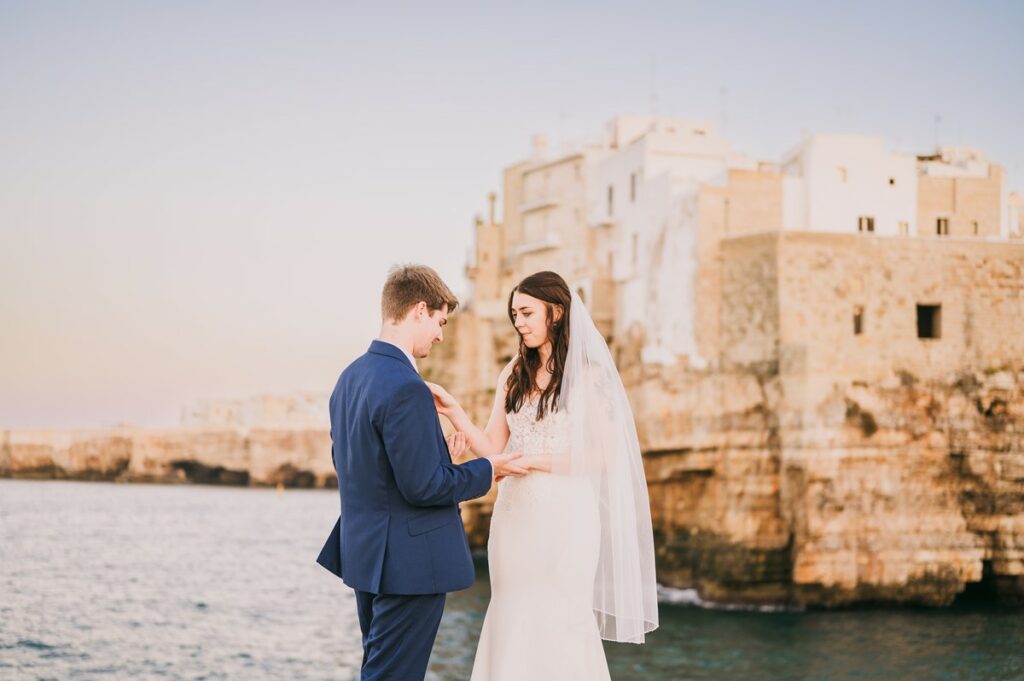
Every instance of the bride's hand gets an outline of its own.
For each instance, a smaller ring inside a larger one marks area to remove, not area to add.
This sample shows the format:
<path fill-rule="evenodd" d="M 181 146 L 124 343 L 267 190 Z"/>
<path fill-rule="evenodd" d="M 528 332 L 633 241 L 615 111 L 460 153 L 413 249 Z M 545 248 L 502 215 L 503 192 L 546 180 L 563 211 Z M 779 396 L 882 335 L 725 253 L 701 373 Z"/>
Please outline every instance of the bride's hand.
<path fill-rule="evenodd" d="M 455 432 L 446 439 L 449 452 L 453 460 L 457 459 L 465 453 L 469 448 L 469 443 L 464 433 L 460 432 Z"/>
<path fill-rule="evenodd" d="M 435 407 L 440 414 L 448 416 L 460 407 L 456 399 L 441 386 L 426 380 L 426 384 L 430 390 L 434 399 Z"/>
<path fill-rule="evenodd" d="M 521 461 L 521 465 L 531 471 L 552 472 L 552 460 L 550 455 L 545 454 L 525 455 Z"/>

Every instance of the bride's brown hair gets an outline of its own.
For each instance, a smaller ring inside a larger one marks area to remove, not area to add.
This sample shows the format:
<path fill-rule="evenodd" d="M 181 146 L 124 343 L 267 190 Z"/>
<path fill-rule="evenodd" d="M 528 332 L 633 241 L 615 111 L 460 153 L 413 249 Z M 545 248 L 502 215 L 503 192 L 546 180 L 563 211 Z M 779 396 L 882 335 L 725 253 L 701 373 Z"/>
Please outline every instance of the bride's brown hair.
<path fill-rule="evenodd" d="M 545 368 L 551 373 L 551 380 L 541 393 L 537 409 L 537 420 L 542 419 L 548 411 L 556 411 L 568 349 L 569 337 L 569 316 L 571 301 L 570 289 L 564 279 L 555 272 L 543 271 L 524 278 L 510 293 L 508 303 L 508 315 L 511 322 L 515 325 L 515 318 L 512 306 L 513 297 L 517 291 L 541 300 L 546 308 L 547 332 L 552 351 Z M 537 391 L 536 375 L 541 366 L 539 349 L 527 347 L 521 336 L 518 353 L 506 384 L 505 412 L 518 412 L 528 397 Z M 556 307 L 560 313 L 556 318 Z"/>

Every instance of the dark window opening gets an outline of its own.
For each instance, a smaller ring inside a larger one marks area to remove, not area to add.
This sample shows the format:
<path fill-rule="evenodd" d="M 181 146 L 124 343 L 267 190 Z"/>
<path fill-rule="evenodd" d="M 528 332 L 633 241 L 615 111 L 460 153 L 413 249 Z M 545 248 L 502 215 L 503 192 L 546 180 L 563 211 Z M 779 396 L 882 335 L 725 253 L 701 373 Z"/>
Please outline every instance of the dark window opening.
<path fill-rule="evenodd" d="M 941 305 L 919 304 L 916 306 L 917 312 L 917 325 L 918 337 L 924 339 L 937 339 L 941 338 Z"/>
<path fill-rule="evenodd" d="M 631 203 L 635 202 L 636 196 L 636 175 L 634 172 L 630 177 L 630 199 Z"/>
<path fill-rule="evenodd" d="M 858 305 L 854 307 L 853 321 L 854 335 L 862 335 L 863 331 L 864 313 L 863 307 Z"/>
<path fill-rule="evenodd" d="M 972 221 L 973 232 L 974 236 L 979 234 L 979 226 L 978 221 L 974 220 L 976 221 Z"/>
<path fill-rule="evenodd" d="M 614 199 L 613 186 L 609 184 L 607 192 L 607 213 L 609 217 L 613 214 L 614 203 Z"/>
<path fill-rule="evenodd" d="M 889 185 L 895 185 L 895 178 L 891 177 L 889 179 Z"/>
<path fill-rule="evenodd" d="M 949 218 L 937 218 L 936 229 L 936 233 L 939 235 L 949 235 Z"/>
<path fill-rule="evenodd" d="M 874 232 L 874 218 L 869 216 L 862 216 L 858 218 L 858 232 Z"/>

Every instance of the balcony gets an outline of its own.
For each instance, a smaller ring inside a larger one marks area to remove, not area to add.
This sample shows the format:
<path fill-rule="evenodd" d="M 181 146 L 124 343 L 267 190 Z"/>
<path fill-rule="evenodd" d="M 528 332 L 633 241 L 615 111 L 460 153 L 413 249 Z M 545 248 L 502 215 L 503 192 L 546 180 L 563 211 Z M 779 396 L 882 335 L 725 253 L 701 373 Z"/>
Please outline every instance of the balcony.
<path fill-rule="evenodd" d="M 501 260 L 501 266 L 504 273 L 509 273 L 515 270 L 518 266 L 518 261 L 521 256 L 559 248 L 563 245 L 561 234 L 554 232 L 548 232 L 543 238 L 531 240 L 510 248 L 507 255 Z"/>
<path fill-rule="evenodd" d="M 519 206 L 519 213 L 525 214 L 555 207 L 561 204 L 561 201 L 557 196 L 548 196 L 537 198 L 527 201 L 522 202 Z"/>
<path fill-rule="evenodd" d="M 556 232 L 547 232 L 541 239 L 525 242 L 513 248 L 512 253 L 513 257 L 517 257 L 529 253 L 538 252 L 551 249 L 558 248 L 562 245 L 562 238 L 560 233 Z"/>

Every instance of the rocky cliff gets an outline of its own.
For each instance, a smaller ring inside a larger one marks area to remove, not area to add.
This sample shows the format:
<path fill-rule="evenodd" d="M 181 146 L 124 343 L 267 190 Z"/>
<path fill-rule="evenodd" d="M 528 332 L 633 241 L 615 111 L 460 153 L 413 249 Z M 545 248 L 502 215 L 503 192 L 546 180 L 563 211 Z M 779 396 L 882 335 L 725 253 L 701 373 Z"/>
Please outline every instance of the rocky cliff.
<path fill-rule="evenodd" d="M 706 599 L 827 605 L 875 601 L 947 605 L 966 589 L 985 590 L 1005 602 L 1024 602 L 1024 373 L 963 374 L 951 382 L 922 384 L 907 374 L 888 385 L 838 388 L 815 408 L 801 412 L 788 409 L 776 374 L 768 366 L 762 374 L 679 375 L 672 381 L 647 376 L 634 390 L 652 500 L 661 581 L 669 585 L 697 587 Z"/>
<path fill-rule="evenodd" d="M 946 382 L 923 383 L 906 373 L 884 385 L 853 384 L 835 390 L 812 410 L 789 407 L 775 366 L 733 373 L 646 369 L 637 365 L 622 374 L 630 390 L 645 459 L 655 531 L 659 582 L 669 587 L 696 588 L 704 600 L 735 603 L 834 606 L 871 602 L 943 605 L 974 596 L 1009 604 L 1024 604 L 1024 372 L 1004 371 L 961 375 Z M 485 543 L 493 496 L 463 507 L 469 536 L 479 547 Z"/>
<path fill-rule="evenodd" d="M 330 457 L 330 439 L 327 431 L 254 429 L 246 431 L 198 429 L 123 429 L 80 431 L 0 430 L 0 477 L 127 481 L 134 482 L 184 482 L 239 485 L 282 485 L 297 487 L 335 487 L 336 480 Z"/>

